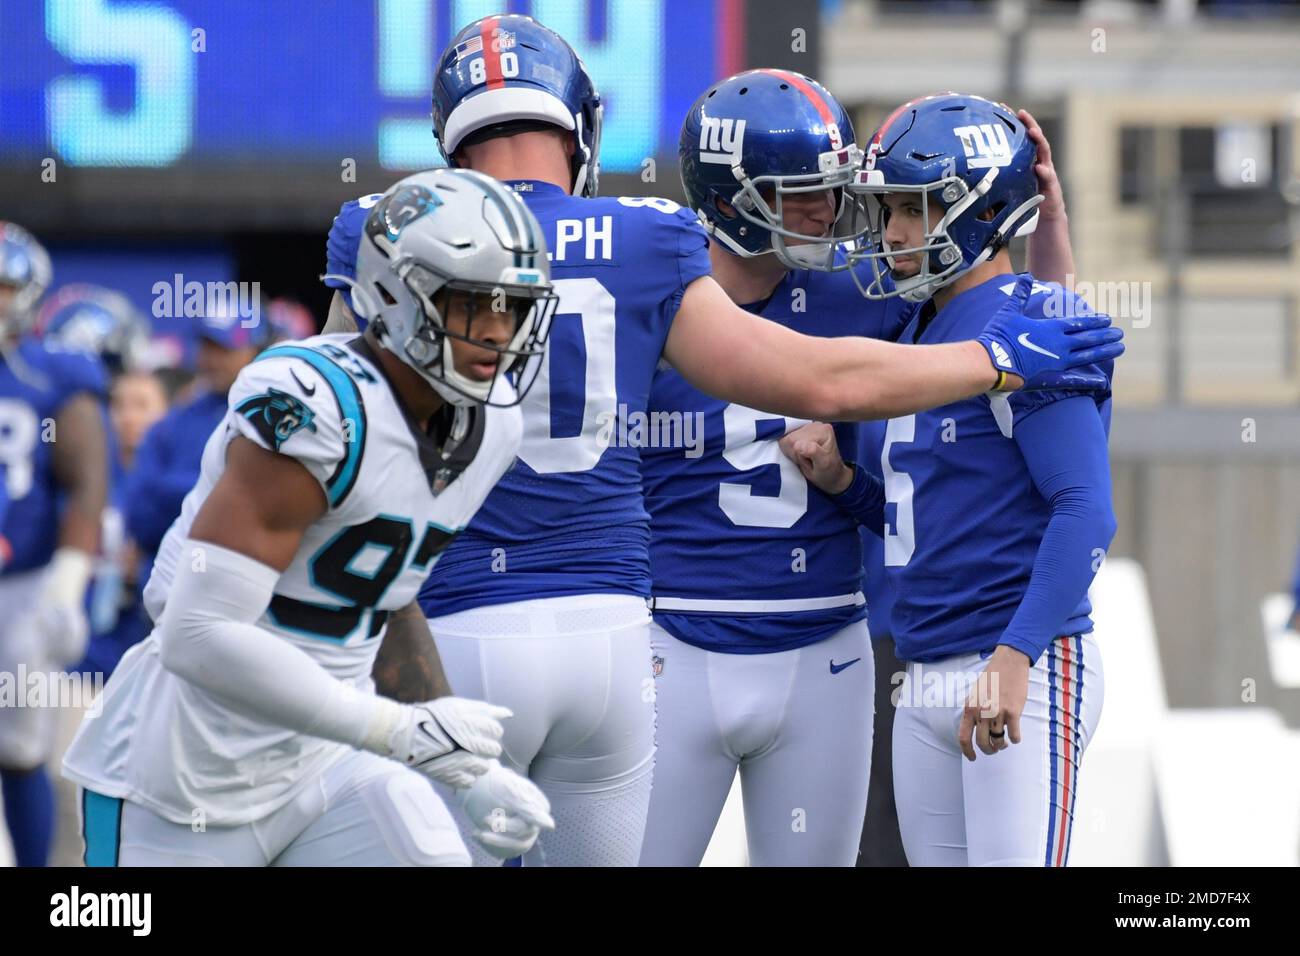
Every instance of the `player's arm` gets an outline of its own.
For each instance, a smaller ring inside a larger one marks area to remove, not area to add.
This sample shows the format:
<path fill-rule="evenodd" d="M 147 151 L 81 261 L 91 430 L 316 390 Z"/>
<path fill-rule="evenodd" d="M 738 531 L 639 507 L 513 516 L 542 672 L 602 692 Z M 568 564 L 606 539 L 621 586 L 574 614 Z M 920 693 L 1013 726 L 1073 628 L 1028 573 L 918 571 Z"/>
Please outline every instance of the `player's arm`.
<path fill-rule="evenodd" d="M 65 496 L 57 547 L 34 611 L 38 628 L 46 635 L 49 647 L 61 663 L 72 663 L 83 654 L 89 631 L 83 608 L 86 589 L 90 581 L 107 495 L 108 473 L 106 428 L 101 403 L 90 393 L 82 391 L 65 402 L 56 414 L 51 459 L 55 479 Z"/>
<path fill-rule="evenodd" d="M 906 415 L 986 392 L 1000 385 L 1017 388 L 1026 377 L 1033 386 L 1042 375 L 1058 374 L 1062 369 L 1099 362 L 1122 351 L 1120 330 L 1109 328 L 1109 317 L 1092 315 L 1060 319 L 1031 319 L 1022 313 L 1028 286 L 1024 281 L 977 340 L 941 345 L 904 345 L 863 338 L 822 338 L 802 335 L 737 307 L 710 276 L 697 278 L 686 288 L 665 344 L 664 356 L 691 384 L 719 398 L 784 415 L 826 421 L 876 419 Z M 999 354 L 1006 381 L 989 356 Z M 1020 338 L 1032 334 L 1032 350 Z"/>
<path fill-rule="evenodd" d="M 1027 270 L 1038 279 L 1068 285 L 1076 274 L 1069 234 L 1068 221 L 1062 187 L 1053 162 L 1050 144 L 1037 122 L 1027 110 L 1020 110 L 1017 115 L 1025 125 L 1027 134 L 1037 147 L 1037 162 L 1034 168 L 1040 192 L 1045 198 L 1038 208 L 1039 219 L 1037 227 L 1027 241 Z"/>
<path fill-rule="evenodd" d="M 60 529 L 59 547 L 78 551 L 90 556 L 97 551 L 103 510 L 107 501 L 108 470 L 106 429 L 101 404 L 91 395 L 83 393 L 75 396 L 62 406 L 55 419 L 55 438 L 52 449 L 52 465 L 56 480 L 67 496 Z"/>
<path fill-rule="evenodd" d="M 1050 507 L 1050 518 L 1038 550 L 1024 596 L 984 672 L 998 675 L 983 686 L 986 699 L 965 709 L 958 739 L 968 759 L 976 759 L 970 738 L 973 729 L 979 749 L 990 754 L 1007 747 L 1006 738 L 990 737 L 989 729 L 1004 727 L 1011 744 L 1020 741 L 1019 718 L 1027 696 L 1029 671 L 1085 597 L 1117 528 L 1112 508 L 1106 433 L 1093 398 L 1073 395 L 1047 405 L 1015 423 L 1013 434 L 1037 489 Z"/>
<path fill-rule="evenodd" d="M 377 693 L 403 703 L 417 703 L 451 695 L 451 690 L 426 618 L 417 601 L 391 614 L 372 671 Z"/>
<path fill-rule="evenodd" d="M 230 441 L 225 470 L 195 516 L 157 632 L 164 667 L 245 713 L 298 732 L 341 742 L 396 759 L 454 787 L 468 786 L 500 754 L 501 720 L 510 712 L 486 704 L 449 698 L 415 707 L 365 693 L 334 677 L 302 650 L 256 625 L 271 602 L 276 583 L 293 558 L 307 528 L 324 514 L 328 503 L 320 482 L 298 460 L 266 449 L 242 435 Z"/>

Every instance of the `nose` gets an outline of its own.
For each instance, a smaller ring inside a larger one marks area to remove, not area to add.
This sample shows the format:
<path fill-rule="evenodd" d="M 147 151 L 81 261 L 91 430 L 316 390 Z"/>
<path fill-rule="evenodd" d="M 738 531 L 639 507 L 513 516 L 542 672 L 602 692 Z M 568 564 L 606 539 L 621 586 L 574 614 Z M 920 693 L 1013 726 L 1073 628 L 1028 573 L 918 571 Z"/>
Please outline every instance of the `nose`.
<path fill-rule="evenodd" d="M 887 216 L 886 226 L 884 232 L 884 241 L 894 248 L 900 248 L 905 246 L 906 237 L 904 229 L 902 227 L 902 216 Z"/>
<path fill-rule="evenodd" d="M 513 335 L 515 328 L 515 313 L 512 308 L 504 310 L 491 310 L 480 314 L 475 323 L 477 327 L 474 331 L 474 337 L 481 341 L 497 346 L 505 345 Z"/>

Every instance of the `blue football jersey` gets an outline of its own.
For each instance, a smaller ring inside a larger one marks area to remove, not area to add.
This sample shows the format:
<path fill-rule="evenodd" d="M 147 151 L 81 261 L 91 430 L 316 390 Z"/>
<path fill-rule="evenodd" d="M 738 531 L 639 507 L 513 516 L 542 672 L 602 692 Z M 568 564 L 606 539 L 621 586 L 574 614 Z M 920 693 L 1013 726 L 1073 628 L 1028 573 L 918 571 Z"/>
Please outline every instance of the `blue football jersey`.
<path fill-rule="evenodd" d="M 652 378 L 686 286 L 710 272 L 706 236 L 692 213 L 667 200 L 640 198 L 577 198 L 546 182 L 522 181 L 512 184 L 539 221 L 547 238 L 553 281 L 560 300 L 540 373 L 523 403 L 524 435 L 515 466 L 501 479 L 466 530 L 444 552 L 420 595 L 426 614 L 436 616 L 478 606 L 535 598 L 597 593 L 649 594 L 648 519 L 643 500 L 638 447 L 622 439 L 619 423 L 647 408 Z"/>
<path fill-rule="evenodd" d="M 892 621 L 897 654 L 901 660 L 931 662 L 958 654 L 992 651 L 1021 603 L 1051 512 L 1033 481 L 1013 436 L 1016 423 L 1054 402 L 1084 394 L 1093 399 L 1108 434 L 1111 391 L 1043 391 L 986 394 L 889 421 L 880 458 L 886 491 L 884 544 L 887 577 L 895 592 Z M 936 344 L 974 339 L 1014 289 L 1018 276 L 998 276 L 955 297 L 936 315 L 930 302 L 918 312 L 898 339 L 901 343 Z M 1077 304 L 1082 313 L 1088 305 L 1058 286 L 1035 282 L 1024 313 L 1041 317 Z M 1072 634 L 1092 630 L 1087 596 L 1057 633 Z M 1099 367 L 1110 383 L 1114 363 Z"/>
<path fill-rule="evenodd" d="M 642 452 L 647 507 L 651 516 L 651 559 L 656 622 L 681 640 L 706 649 L 731 653 L 777 652 L 812 644 L 867 615 L 861 590 L 862 556 L 856 522 L 809 482 L 779 448 L 778 439 L 806 423 L 719 400 L 695 389 L 677 371 L 665 366 L 654 377 L 646 442 Z M 893 339 L 901 330 L 914 307 L 899 300 L 865 301 L 848 272 L 790 271 L 766 301 L 747 306 L 748 310 L 801 333 L 826 337 L 860 336 Z M 844 459 L 855 460 L 858 447 L 858 425 L 836 424 L 836 437 Z M 691 442 L 665 441 L 677 430 Z"/>
<path fill-rule="evenodd" d="M 104 370 L 96 358 L 84 352 L 61 349 L 28 337 L 8 353 L 0 352 L 0 453 L 8 501 L 0 531 L 12 552 L 0 575 L 14 574 L 42 567 L 50 561 L 58 541 L 63 495 L 53 474 L 53 423 L 63 405 L 76 394 L 87 392 L 102 400 L 106 389 Z"/>

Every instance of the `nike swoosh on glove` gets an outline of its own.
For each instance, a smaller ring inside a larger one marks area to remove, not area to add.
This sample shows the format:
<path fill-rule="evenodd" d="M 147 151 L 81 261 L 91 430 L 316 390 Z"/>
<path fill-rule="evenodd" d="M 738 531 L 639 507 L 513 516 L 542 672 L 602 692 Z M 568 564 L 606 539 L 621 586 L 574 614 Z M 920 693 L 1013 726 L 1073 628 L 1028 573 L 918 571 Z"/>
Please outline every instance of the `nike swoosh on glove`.
<path fill-rule="evenodd" d="M 457 789 L 469 787 L 478 777 L 486 773 L 502 751 L 501 740 L 504 730 L 500 722 L 513 715 L 509 709 L 481 701 L 452 697 L 445 697 L 419 704 L 404 706 L 402 719 L 392 733 L 389 745 L 392 757 L 432 779 Z"/>
<path fill-rule="evenodd" d="M 542 829 L 552 830 L 556 826 L 550 814 L 549 802 L 540 789 L 528 779 L 494 762 L 488 772 L 478 778 L 461 796 L 463 807 L 474 828 L 474 837 L 487 852 L 502 860 L 522 855 L 532 848 Z"/>
<path fill-rule="evenodd" d="M 993 316 L 977 339 L 989 355 L 996 369 L 1017 375 L 1024 379 L 1026 389 L 1103 389 L 1107 387 L 1106 377 L 1098 371 L 1082 368 L 1118 358 L 1124 351 L 1122 330 L 1112 327 L 1110 316 L 1093 313 L 1060 318 L 1034 318 L 1023 314 L 1032 286 L 1032 277 L 1022 276 L 1004 306 Z"/>

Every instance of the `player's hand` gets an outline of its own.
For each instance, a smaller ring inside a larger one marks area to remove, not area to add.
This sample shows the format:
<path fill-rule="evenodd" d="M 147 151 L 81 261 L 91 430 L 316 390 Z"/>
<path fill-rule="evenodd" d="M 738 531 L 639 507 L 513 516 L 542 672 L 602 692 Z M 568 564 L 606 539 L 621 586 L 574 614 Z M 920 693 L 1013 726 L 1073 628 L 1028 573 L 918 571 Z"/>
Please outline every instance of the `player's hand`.
<path fill-rule="evenodd" d="M 474 837 L 487 852 L 501 860 L 523 855 L 531 849 L 543 829 L 553 830 L 555 826 L 548 800 L 539 788 L 528 779 L 493 761 L 487 772 L 478 778 L 461 796 L 463 807 L 474 828 Z"/>
<path fill-rule="evenodd" d="M 971 736 L 985 755 L 992 755 L 1021 740 L 1020 719 L 1027 697 L 1030 660 L 1024 653 L 1005 645 L 999 645 L 969 695 L 958 729 L 958 741 L 964 755 L 971 761 L 977 759 Z"/>
<path fill-rule="evenodd" d="M 501 721 L 513 715 L 509 709 L 481 701 L 452 697 L 444 697 L 420 704 L 403 706 L 403 718 L 390 737 L 390 751 L 393 758 L 437 781 L 457 789 L 469 787 L 477 778 L 486 773 L 502 751 L 501 739 L 504 732 Z"/>
<path fill-rule="evenodd" d="M 1020 276 L 1006 304 L 994 315 L 978 338 L 996 369 L 1019 378 L 1027 389 L 1106 388 L 1106 379 L 1101 373 L 1079 368 L 1119 358 L 1124 351 L 1122 330 L 1112 327 L 1110 317 L 1089 311 L 1058 318 L 1033 318 L 1023 314 L 1032 286 L 1032 277 Z M 1004 384 L 1003 389 L 1022 387 L 1014 378 Z"/>
<path fill-rule="evenodd" d="M 853 482 L 854 471 L 844 463 L 840 454 L 833 429 L 829 424 L 816 422 L 801 426 L 782 437 L 778 443 L 781 450 L 786 456 L 797 464 L 804 477 L 823 492 L 834 495 L 844 492 Z"/>
<path fill-rule="evenodd" d="M 1037 148 L 1037 160 L 1034 171 L 1038 181 L 1039 191 L 1045 198 L 1038 208 L 1041 223 L 1067 219 L 1062 187 L 1053 162 L 1050 144 L 1038 123 L 1027 110 L 1021 109 L 1017 115 L 1026 128 L 1026 134 Z"/>

